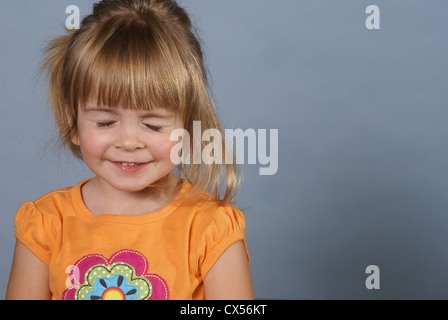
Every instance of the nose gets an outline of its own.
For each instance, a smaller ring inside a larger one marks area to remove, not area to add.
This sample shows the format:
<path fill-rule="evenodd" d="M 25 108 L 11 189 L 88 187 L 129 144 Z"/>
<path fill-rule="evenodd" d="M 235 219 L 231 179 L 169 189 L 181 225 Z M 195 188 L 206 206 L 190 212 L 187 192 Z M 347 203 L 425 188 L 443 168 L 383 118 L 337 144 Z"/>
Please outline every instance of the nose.
<path fill-rule="evenodd" d="M 139 133 L 137 128 L 130 124 L 124 124 L 118 129 L 118 134 L 116 138 L 115 145 L 116 148 L 128 152 L 143 148 L 144 146 L 143 142 L 141 141 Z"/>

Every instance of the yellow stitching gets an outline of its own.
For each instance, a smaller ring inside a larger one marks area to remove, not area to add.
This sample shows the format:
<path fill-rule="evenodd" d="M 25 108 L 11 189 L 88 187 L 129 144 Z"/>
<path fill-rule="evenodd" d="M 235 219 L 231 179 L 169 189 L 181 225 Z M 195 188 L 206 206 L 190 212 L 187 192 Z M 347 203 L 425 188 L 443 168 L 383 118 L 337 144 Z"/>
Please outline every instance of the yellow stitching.
<path fill-rule="evenodd" d="M 168 298 L 168 289 L 165 284 L 165 280 L 159 276 L 155 274 L 150 274 L 146 275 L 143 276 L 147 277 L 154 277 L 161 281 L 164 287 L 165 291 L 165 299 L 163 300 L 167 300 Z"/>

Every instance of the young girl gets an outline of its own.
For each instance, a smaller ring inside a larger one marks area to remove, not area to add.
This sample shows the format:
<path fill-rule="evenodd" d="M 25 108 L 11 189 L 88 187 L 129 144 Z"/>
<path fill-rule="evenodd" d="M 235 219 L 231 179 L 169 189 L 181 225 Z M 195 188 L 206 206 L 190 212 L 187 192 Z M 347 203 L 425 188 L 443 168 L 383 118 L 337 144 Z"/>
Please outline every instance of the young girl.
<path fill-rule="evenodd" d="M 94 5 L 93 13 L 84 19 L 80 29 L 52 41 L 47 48 L 47 57 L 44 66 L 50 73 L 49 97 L 62 142 L 92 170 L 94 177 L 67 188 L 49 193 L 36 201 L 24 203 L 16 215 L 15 228 L 17 241 L 6 299 L 145 300 L 168 299 L 252 299 L 253 295 L 245 237 L 245 222 L 243 214 L 229 203 L 236 194 L 239 178 L 235 165 L 219 161 L 183 162 L 176 165 L 171 159 L 171 150 L 177 142 L 169 138 L 174 129 L 183 129 L 193 137 L 193 121 L 200 121 L 202 131 L 212 128 L 222 131 L 209 95 L 201 48 L 187 15 L 173 0 L 104 0 Z M 184 139 L 190 142 L 187 149 L 194 150 L 194 139 Z"/>

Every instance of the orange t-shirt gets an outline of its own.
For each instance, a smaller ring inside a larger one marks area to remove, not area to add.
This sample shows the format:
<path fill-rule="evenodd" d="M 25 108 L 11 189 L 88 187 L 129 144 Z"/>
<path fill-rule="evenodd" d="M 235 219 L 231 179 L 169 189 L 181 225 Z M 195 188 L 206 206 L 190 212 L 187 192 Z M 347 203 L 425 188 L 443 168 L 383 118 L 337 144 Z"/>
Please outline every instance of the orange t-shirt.
<path fill-rule="evenodd" d="M 223 205 L 205 198 L 193 201 L 180 201 L 180 196 L 192 187 L 185 182 L 175 199 L 166 207 L 156 212 L 134 216 L 104 214 L 95 215 L 89 211 L 82 200 L 81 187 L 87 180 L 79 183 L 75 186 L 51 192 L 34 202 L 25 202 L 19 210 L 15 219 L 15 230 L 17 239 L 21 242 L 49 267 L 49 285 L 53 299 L 102 300 L 110 299 L 135 300 L 176 299 L 204 299 L 203 280 L 206 274 L 220 256 L 232 243 L 242 239 L 245 245 L 245 220 L 241 211 L 230 205 Z"/>

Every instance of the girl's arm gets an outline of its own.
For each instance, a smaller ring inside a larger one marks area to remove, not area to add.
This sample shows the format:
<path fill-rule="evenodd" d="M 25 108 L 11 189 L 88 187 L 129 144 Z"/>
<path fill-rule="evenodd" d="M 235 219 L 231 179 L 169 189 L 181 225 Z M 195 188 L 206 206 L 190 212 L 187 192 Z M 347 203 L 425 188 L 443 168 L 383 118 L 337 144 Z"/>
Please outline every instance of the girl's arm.
<path fill-rule="evenodd" d="M 208 272 L 204 280 L 204 288 L 205 298 L 209 300 L 249 300 L 254 299 L 249 264 L 243 242 L 239 241 L 231 245 L 220 257 Z"/>
<path fill-rule="evenodd" d="M 49 288 L 49 274 L 48 267 L 40 260 L 27 248 L 20 241 L 16 241 L 15 251 L 6 296 L 6 300 L 48 300 L 52 297 Z"/>

